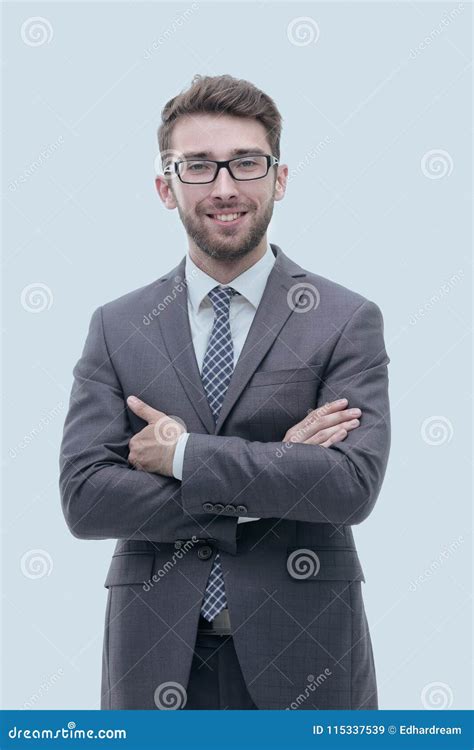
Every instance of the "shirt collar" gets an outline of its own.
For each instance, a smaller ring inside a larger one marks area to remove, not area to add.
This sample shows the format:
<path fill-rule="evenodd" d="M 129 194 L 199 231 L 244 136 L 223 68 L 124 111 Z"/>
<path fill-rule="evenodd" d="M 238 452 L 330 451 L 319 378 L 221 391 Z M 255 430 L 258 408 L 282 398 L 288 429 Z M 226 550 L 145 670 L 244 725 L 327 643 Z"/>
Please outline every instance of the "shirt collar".
<path fill-rule="evenodd" d="M 221 284 L 196 266 L 188 252 L 185 263 L 185 275 L 188 294 L 188 298 L 193 308 L 197 312 L 202 302 L 212 288 L 216 286 L 231 286 L 242 295 L 257 309 L 260 302 L 270 273 L 276 259 L 268 241 L 265 254 L 252 266 L 225 285 Z"/>

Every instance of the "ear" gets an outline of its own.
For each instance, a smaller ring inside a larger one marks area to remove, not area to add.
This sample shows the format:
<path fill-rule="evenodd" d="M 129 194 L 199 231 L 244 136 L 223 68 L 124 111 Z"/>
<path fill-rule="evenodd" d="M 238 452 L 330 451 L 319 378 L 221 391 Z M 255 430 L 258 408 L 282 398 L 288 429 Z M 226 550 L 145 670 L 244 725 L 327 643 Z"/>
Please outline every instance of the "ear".
<path fill-rule="evenodd" d="M 155 179 L 155 185 L 160 198 L 163 203 L 165 207 L 171 210 L 177 207 L 177 203 L 175 197 L 171 188 L 170 179 L 162 175 L 158 175 Z"/>
<path fill-rule="evenodd" d="M 284 164 L 278 166 L 277 171 L 277 177 L 275 182 L 274 191 L 274 200 L 277 201 L 282 200 L 285 194 L 288 178 L 288 166 Z"/>

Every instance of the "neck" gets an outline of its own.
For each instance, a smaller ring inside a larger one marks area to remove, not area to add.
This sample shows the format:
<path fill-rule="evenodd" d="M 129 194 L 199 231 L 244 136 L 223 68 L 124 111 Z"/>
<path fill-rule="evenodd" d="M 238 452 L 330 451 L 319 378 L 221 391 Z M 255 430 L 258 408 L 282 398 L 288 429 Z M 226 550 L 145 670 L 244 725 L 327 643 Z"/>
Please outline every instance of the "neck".
<path fill-rule="evenodd" d="M 267 248 L 267 240 L 266 234 L 254 249 L 244 256 L 240 258 L 232 260 L 212 258 L 204 252 L 192 242 L 189 248 L 189 253 L 190 257 L 197 267 L 220 283 L 226 285 L 261 259 L 265 253 Z"/>

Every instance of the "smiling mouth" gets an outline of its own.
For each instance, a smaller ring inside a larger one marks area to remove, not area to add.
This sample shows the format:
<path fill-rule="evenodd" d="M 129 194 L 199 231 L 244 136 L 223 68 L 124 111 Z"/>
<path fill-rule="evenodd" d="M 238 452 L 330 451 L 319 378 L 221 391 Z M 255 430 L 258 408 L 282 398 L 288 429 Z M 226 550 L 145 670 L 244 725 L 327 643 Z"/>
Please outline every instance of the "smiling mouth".
<path fill-rule="evenodd" d="M 233 226 L 238 224 L 247 213 L 248 212 L 235 212 L 233 213 L 225 213 L 221 214 L 217 213 L 213 214 L 207 214 L 208 218 L 218 225 L 226 225 Z"/>

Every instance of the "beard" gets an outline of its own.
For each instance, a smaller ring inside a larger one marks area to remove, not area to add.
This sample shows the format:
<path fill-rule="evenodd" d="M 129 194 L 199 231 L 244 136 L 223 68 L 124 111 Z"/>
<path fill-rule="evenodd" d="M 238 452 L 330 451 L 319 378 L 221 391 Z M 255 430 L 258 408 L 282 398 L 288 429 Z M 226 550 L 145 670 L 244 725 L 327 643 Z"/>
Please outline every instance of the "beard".
<path fill-rule="evenodd" d="M 249 225 L 246 229 L 237 228 L 236 230 L 224 229 L 217 225 L 213 228 L 211 221 L 205 214 L 187 214 L 177 205 L 179 216 L 188 235 L 202 252 L 212 259 L 233 261 L 246 256 L 257 246 L 265 234 L 273 214 L 274 200 L 270 199 L 259 216 L 255 216 L 252 210 L 248 211 L 246 220 Z M 219 232 L 222 232 L 223 237 L 219 237 Z"/>

